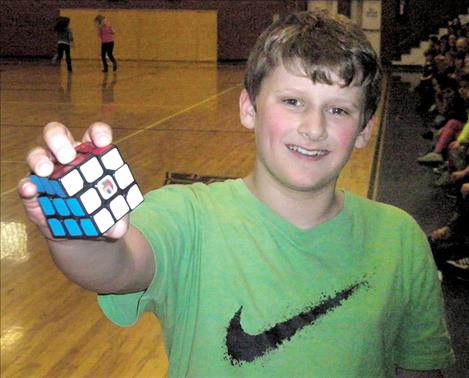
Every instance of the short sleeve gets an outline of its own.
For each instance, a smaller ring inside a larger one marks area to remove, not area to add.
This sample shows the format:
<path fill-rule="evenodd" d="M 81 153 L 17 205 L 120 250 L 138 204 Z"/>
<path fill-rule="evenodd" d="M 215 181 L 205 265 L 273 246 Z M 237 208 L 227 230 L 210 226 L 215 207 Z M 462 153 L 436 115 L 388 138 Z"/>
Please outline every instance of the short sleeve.
<path fill-rule="evenodd" d="M 173 282 L 178 275 L 177 270 L 183 265 L 181 261 L 192 238 L 193 211 L 194 202 L 191 198 L 191 190 L 174 185 L 161 188 L 147 194 L 143 203 L 131 213 L 130 219 L 131 225 L 137 228 L 144 236 L 152 248 L 155 260 L 155 275 L 149 287 L 145 291 L 122 294 L 104 294 L 98 295 L 98 302 L 105 315 L 113 322 L 121 326 L 132 326 L 146 310 L 156 314 L 160 319 L 165 319 L 168 311 L 172 311 L 169 298 L 173 293 L 167 293 L 175 286 Z"/>
<path fill-rule="evenodd" d="M 408 245 L 410 250 L 406 265 L 407 275 L 407 281 L 405 285 L 408 289 L 408 301 L 398 337 L 395 358 L 396 364 L 400 367 L 411 370 L 430 370 L 446 368 L 454 364 L 455 358 L 450 343 L 450 339 L 446 323 L 444 304 L 441 287 L 429 245 L 426 236 L 415 223 L 412 234 L 409 238 L 412 242 Z"/>

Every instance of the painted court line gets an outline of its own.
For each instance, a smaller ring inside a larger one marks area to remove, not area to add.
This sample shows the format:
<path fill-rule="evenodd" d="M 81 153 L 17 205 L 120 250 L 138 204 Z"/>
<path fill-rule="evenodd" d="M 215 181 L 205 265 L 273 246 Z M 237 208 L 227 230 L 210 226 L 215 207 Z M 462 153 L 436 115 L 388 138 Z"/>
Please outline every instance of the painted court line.
<path fill-rule="evenodd" d="M 115 144 L 119 143 L 153 128 L 171 119 L 187 112 L 210 101 L 235 89 L 241 86 L 240 84 L 226 89 L 225 90 L 207 98 L 206 99 L 187 108 L 181 110 L 164 118 L 157 121 L 122 138 L 116 141 Z"/>
<path fill-rule="evenodd" d="M 238 85 L 228 88 L 214 95 L 209 97 L 198 103 L 192 105 L 157 121 L 149 125 L 113 142 L 113 143 L 117 144 L 131 138 L 155 127 L 171 119 L 187 112 L 193 109 L 211 101 L 235 89 L 239 88 L 242 84 L 238 84 Z M 16 191 L 16 186 L 0 194 L 0 199 L 7 195 L 15 191 Z"/>

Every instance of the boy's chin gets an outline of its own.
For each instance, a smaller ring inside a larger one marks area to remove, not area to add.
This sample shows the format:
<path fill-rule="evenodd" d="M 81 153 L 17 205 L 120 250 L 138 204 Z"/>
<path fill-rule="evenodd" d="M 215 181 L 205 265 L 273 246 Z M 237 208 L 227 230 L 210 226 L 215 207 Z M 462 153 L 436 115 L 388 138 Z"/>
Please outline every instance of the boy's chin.
<path fill-rule="evenodd" d="M 335 190 L 335 184 L 338 179 L 327 179 L 307 178 L 301 177 L 303 178 L 291 178 L 287 180 L 284 180 L 281 184 L 288 189 L 294 192 L 303 193 L 315 193 L 333 191 Z"/>

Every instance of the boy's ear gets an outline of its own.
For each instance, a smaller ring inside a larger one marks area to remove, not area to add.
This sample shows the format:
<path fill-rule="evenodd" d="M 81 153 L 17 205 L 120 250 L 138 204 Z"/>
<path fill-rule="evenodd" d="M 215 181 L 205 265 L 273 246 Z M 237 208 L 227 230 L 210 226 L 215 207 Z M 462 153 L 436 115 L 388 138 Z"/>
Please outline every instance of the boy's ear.
<path fill-rule="evenodd" d="M 363 148 L 367 146 L 369 141 L 371 137 L 371 133 L 376 121 L 377 121 L 376 116 L 377 115 L 373 115 L 367 123 L 363 130 L 361 130 L 357 137 L 355 141 L 355 147 L 358 148 Z"/>
<path fill-rule="evenodd" d="M 255 116 L 256 112 L 254 106 L 246 89 L 242 89 L 239 99 L 240 119 L 242 125 L 248 129 L 254 129 L 255 123 Z"/>

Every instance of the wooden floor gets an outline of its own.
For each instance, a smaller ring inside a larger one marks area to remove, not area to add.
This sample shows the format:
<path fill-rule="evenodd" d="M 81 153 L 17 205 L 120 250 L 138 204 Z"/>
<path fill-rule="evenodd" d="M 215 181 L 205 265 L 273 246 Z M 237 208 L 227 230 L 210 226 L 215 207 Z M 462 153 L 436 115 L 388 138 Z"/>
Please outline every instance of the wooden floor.
<path fill-rule="evenodd" d="M 160 327 L 156 319 L 148 314 L 134 327 L 126 329 L 116 327 L 103 316 L 97 305 L 95 294 L 83 290 L 68 282 L 54 266 L 47 252 L 46 244 L 26 218 L 16 194 L 16 183 L 29 172 L 24 160 L 27 150 L 41 142 L 41 129 L 49 121 L 56 120 L 68 125 L 77 139 L 91 122 L 101 120 L 111 124 L 115 131 L 115 139 L 144 191 L 162 186 L 166 171 L 238 177 L 246 175 L 252 166 L 254 157 L 253 134 L 239 125 L 238 96 L 242 86 L 243 66 L 218 66 L 214 64 L 121 62 L 117 73 L 101 74 L 99 62 L 75 61 L 73 74 L 41 62 L 1 63 L 1 354 L 1 377 L 161 377 L 165 375 L 167 364 Z M 340 186 L 359 194 L 367 195 L 376 145 L 377 127 L 370 147 L 355 154 L 340 180 Z"/>

